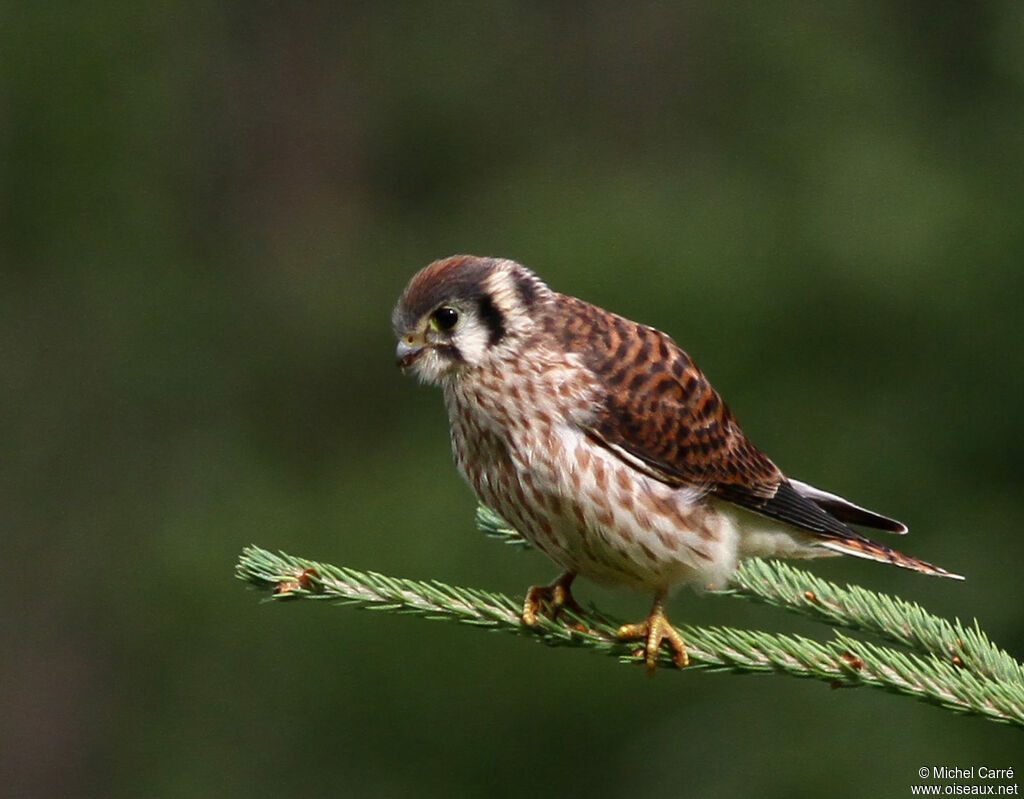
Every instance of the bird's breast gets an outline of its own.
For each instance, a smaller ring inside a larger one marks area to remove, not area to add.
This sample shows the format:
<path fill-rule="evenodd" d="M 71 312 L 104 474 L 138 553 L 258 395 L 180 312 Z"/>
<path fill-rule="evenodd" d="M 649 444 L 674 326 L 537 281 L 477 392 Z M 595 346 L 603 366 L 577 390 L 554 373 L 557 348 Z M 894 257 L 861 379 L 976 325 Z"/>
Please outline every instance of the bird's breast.
<path fill-rule="evenodd" d="M 482 502 L 498 512 L 530 541 L 566 569 L 608 583 L 628 584 L 641 588 L 666 588 L 678 582 L 720 583 L 735 564 L 735 533 L 698 491 L 667 485 L 643 474 L 591 438 L 574 419 L 592 412 L 592 400 L 580 386 L 571 383 L 575 376 L 563 373 L 560 379 L 543 380 L 523 374 L 494 376 L 446 394 L 455 460 L 460 471 Z"/>

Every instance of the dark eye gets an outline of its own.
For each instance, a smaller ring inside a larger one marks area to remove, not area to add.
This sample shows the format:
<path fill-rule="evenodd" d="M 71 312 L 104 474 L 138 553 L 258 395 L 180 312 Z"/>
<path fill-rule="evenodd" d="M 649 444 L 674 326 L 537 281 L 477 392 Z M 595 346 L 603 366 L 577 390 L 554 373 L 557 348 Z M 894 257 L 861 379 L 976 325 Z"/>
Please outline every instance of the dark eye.
<path fill-rule="evenodd" d="M 445 306 L 434 311 L 431 318 L 436 328 L 441 331 L 449 331 L 455 326 L 459 318 L 458 312 L 453 308 Z"/>

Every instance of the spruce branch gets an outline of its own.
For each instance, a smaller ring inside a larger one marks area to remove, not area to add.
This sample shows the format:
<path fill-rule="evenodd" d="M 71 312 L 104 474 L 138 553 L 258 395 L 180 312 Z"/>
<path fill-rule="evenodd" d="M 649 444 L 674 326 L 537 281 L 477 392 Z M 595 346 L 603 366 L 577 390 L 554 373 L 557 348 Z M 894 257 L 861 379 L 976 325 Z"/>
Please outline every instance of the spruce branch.
<path fill-rule="evenodd" d="M 739 567 L 728 595 L 780 607 L 829 624 L 869 634 L 899 645 L 899 649 L 852 638 L 836 629 L 833 639 L 819 642 L 803 636 L 723 627 L 681 626 L 693 670 L 783 674 L 826 681 L 834 687 L 869 686 L 909 696 L 959 712 L 1024 727 L 1024 666 L 990 642 L 976 623 L 970 627 L 933 616 L 916 604 L 853 586 L 841 587 L 784 564 L 750 559 Z M 503 594 L 427 581 L 399 578 L 313 561 L 252 546 L 242 550 L 235 576 L 257 588 L 270 591 L 271 600 L 318 600 L 457 622 L 528 637 L 546 645 L 583 647 L 618 658 L 622 662 L 643 663 L 643 654 L 636 642 L 623 642 L 615 636 L 620 622 L 591 610 L 581 617 L 566 608 L 556 621 L 541 615 L 535 627 L 526 627 L 520 620 L 521 603 Z M 529 546 L 520 536 L 489 509 L 478 509 L 477 525 L 487 534 L 514 546 Z M 676 670 L 667 651 L 661 654 L 658 665 Z"/>
<path fill-rule="evenodd" d="M 989 640 L 975 620 L 973 627 L 966 627 L 958 620 L 951 622 L 930 613 L 917 604 L 852 585 L 843 587 L 782 562 L 751 559 L 742 562 L 731 578 L 732 587 L 717 593 L 771 605 L 830 625 L 868 633 L 960 666 L 969 666 L 974 672 L 991 678 L 1024 684 L 1024 666 Z M 482 504 L 477 510 L 476 523 L 485 534 L 511 546 L 529 548 L 529 543 L 499 516 Z"/>
<path fill-rule="evenodd" d="M 782 608 L 828 624 L 864 632 L 970 669 L 975 673 L 992 679 L 1024 684 L 1024 666 L 989 640 L 976 621 L 969 627 L 956 620 L 951 622 L 928 612 L 918 604 L 853 585 L 842 587 L 784 563 L 754 559 L 743 562 L 733 577 L 734 588 L 721 592 Z"/>

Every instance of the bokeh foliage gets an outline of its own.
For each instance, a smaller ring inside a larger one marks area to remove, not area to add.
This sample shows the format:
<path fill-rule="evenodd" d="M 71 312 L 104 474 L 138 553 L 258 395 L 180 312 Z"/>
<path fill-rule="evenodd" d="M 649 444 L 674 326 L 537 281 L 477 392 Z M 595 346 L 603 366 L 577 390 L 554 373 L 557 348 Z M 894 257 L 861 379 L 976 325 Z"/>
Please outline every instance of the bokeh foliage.
<path fill-rule="evenodd" d="M 1019 482 L 1024 275 L 1024 13 L 1016 2 L 640 3 L 123 3 L 74 5 L 12 3 L 0 10 L 0 402 L 5 655 L 0 660 L 0 734 L 7 784 L 41 796 L 339 795 L 620 795 L 637 787 L 703 796 L 836 796 L 905 795 L 920 765 L 982 763 L 1024 771 L 1019 734 L 892 699 L 798 683 L 700 675 L 657 681 L 594 659 L 402 619 L 258 605 L 230 576 L 237 551 L 251 541 L 382 572 L 517 592 L 554 574 L 541 555 L 506 550 L 473 531 L 474 500 L 451 467 L 441 398 L 396 374 L 388 314 L 413 270 L 454 251 L 516 257 L 555 286 L 671 332 L 712 378 L 752 437 L 789 472 L 908 521 L 905 550 L 968 576 L 961 585 L 843 559 L 813 564 L 815 572 L 918 600 L 943 616 L 974 617 L 1018 658 L 1024 651 L 1018 568 L 1024 552 Z M 673 602 L 673 619 L 803 631 L 798 619 L 683 592 Z M 588 586 L 582 594 L 622 615 L 643 613 L 647 598 Z"/>

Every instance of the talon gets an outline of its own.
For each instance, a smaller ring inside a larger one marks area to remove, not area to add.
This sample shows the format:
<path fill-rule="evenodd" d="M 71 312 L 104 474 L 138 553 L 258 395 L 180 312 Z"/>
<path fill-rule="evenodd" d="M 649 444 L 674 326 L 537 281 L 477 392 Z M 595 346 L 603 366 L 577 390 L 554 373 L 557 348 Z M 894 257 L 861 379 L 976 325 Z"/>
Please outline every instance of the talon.
<path fill-rule="evenodd" d="M 642 622 L 621 625 L 617 631 L 617 637 L 624 639 L 645 639 L 644 653 L 648 676 L 654 676 L 659 651 L 663 642 L 667 642 L 673 652 L 673 662 L 680 668 L 685 668 L 690 662 L 682 636 L 669 622 L 663 610 L 662 597 L 657 597 L 649 617 Z"/>
<path fill-rule="evenodd" d="M 574 612 L 582 615 L 582 610 L 573 597 L 570 588 L 576 575 L 566 571 L 548 586 L 532 586 L 528 589 L 525 599 L 521 616 L 523 623 L 531 627 L 536 625 L 539 612 L 546 606 L 550 607 L 549 617 L 555 619 L 563 608 L 567 607 Z"/>

